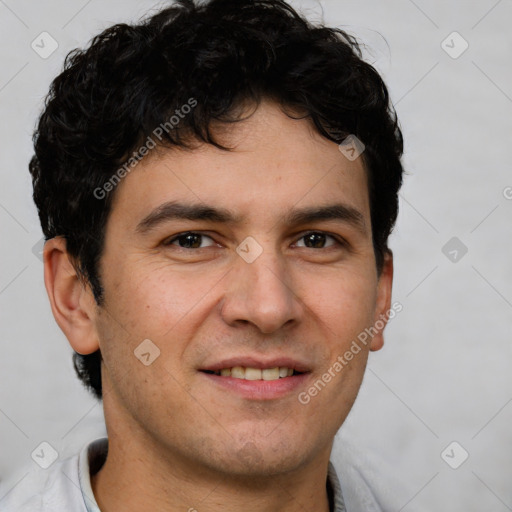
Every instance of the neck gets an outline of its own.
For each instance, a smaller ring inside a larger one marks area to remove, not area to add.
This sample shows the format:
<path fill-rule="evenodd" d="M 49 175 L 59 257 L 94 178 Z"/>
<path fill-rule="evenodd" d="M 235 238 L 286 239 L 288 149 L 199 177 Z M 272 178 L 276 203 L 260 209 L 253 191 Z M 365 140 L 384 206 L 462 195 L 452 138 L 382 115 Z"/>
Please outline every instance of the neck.
<path fill-rule="evenodd" d="M 298 510 L 307 510 L 313 512 L 329 512 L 329 503 L 326 489 L 328 458 L 317 459 L 308 465 L 283 474 L 269 477 L 250 478 L 211 471 L 207 468 L 195 467 L 175 456 L 163 456 L 162 450 L 149 442 L 137 443 L 134 438 L 124 439 L 113 432 L 109 432 L 109 444 L 107 460 L 99 472 L 91 477 L 91 486 L 101 512 L 114 512 L 118 510 L 129 512 L 140 512 L 148 510 L 204 512 L 238 512 L 241 508 L 246 512 L 289 512 Z"/>

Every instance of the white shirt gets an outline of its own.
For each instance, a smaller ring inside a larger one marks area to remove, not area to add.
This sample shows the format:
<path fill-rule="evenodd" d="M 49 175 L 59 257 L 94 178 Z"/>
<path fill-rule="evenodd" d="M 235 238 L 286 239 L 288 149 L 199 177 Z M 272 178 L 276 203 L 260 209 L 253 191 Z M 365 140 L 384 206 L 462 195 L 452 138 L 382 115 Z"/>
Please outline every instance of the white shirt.
<path fill-rule="evenodd" d="M 85 444 L 80 453 L 61 461 L 57 461 L 47 469 L 41 469 L 34 464 L 20 481 L 0 484 L 0 511 L 5 512 L 101 512 L 97 504 L 92 490 L 90 476 L 98 471 L 105 461 L 108 449 L 108 438 L 103 437 Z M 347 481 L 343 481 L 343 488 L 349 487 L 352 504 L 346 509 L 339 479 L 332 463 L 330 461 L 327 484 L 328 492 L 331 502 L 331 512 L 381 512 L 385 510 L 381 507 L 367 483 L 359 471 L 349 471 Z"/>

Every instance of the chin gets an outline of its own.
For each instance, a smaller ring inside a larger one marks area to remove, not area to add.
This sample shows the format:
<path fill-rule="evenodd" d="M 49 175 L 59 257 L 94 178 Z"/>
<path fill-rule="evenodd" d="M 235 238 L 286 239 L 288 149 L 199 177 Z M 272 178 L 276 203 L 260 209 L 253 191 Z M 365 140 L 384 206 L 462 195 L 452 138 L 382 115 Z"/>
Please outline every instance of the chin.
<path fill-rule="evenodd" d="M 288 435 L 286 439 L 270 438 L 267 433 L 267 437 L 261 437 L 257 440 L 249 435 L 242 436 L 238 441 L 233 440 L 230 444 L 225 447 L 224 453 L 209 454 L 209 464 L 216 466 L 216 470 L 239 477 L 264 478 L 288 473 L 302 466 L 307 462 L 309 453 L 314 451 L 313 447 L 308 447 L 303 440 L 297 440 L 294 444 Z"/>

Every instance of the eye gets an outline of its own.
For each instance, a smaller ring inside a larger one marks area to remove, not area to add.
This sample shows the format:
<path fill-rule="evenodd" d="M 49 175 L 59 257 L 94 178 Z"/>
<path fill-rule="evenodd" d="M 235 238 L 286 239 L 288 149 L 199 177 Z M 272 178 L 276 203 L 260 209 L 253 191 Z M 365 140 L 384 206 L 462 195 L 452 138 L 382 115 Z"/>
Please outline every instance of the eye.
<path fill-rule="evenodd" d="M 164 245 L 170 246 L 172 245 L 184 249 L 198 249 L 208 247 L 215 245 L 215 241 L 210 237 L 204 234 L 197 232 L 185 232 L 176 235 L 164 242 Z M 345 244 L 340 240 L 338 240 L 335 236 L 322 232 L 310 232 L 303 235 L 296 244 L 296 246 L 301 247 L 319 249 L 327 248 L 335 246 L 342 246 Z"/>
<path fill-rule="evenodd" d="M 333 236 L 322 232 L 309 232 L 301 237 L 299 240 L 304 240 L 304 245 L 300 245 L 298 241 L 297 245 L 300 246 L 310 248 L 322 248 L 329 247 L 335 245 L 342 245 L 344 244 Z M 325 246 L 326 243 L 329 239 L 335 242 Z"/>
<path fill-rule="evenodd" d="M 200 233 L 194 232 L 186 232 L 177 235 L 170 239 L 165 242 L 165 245 L 176 245 L 181 248 L 188 249 L 194 249 L 206 247 L 213 245 L 213 239 L 206 235 Z M 202 243 L 204 239 L 209 239 L 212 243 L 205 245 Z"/>

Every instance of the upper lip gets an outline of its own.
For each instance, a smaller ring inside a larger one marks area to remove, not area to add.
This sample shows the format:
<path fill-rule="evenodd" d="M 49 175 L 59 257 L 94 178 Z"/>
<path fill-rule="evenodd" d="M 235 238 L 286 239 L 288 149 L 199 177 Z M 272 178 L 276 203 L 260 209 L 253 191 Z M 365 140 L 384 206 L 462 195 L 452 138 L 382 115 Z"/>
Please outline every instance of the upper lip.
<path fill-rule="evenodd" d="M 247 356 L 241 356 L 237 357 L 233 357 L 209 364 L 199 369 L 201 370 L 214 371 L 236 367 L 247 367 L 261 369 L 266 369 L 278 367 L 286 367 L 302 373 L 310 371 L 310 367 L 304 362 L 288 357 L 283 357 L 267 358 Z"/>

